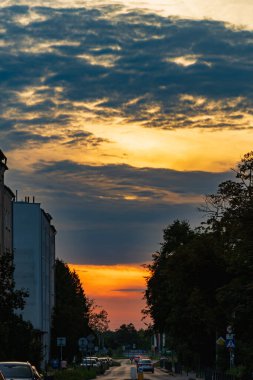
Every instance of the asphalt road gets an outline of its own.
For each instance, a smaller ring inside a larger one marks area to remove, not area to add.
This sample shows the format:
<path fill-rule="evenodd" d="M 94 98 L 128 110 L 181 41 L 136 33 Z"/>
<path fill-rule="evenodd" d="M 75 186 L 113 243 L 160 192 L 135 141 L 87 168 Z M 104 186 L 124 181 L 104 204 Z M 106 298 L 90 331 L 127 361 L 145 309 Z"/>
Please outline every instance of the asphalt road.
<path fill-rule="evenodd" d="M 102 377 L 106 380 L 132 380 L 131 373 L 131 368 L 136 368 L 135 365 L 131 364 L 130 363 L 128 359 L 122 359 L 124 360 L 120 360 L 121 364 L 121 366 L 117 367 L 112 367 L 108 370 L 106 371 L 104 375 L 99 376 L 100 378 Z M 182 375 L 176 376 L 172 376 L 166 372 L 165 372 L 158 368 L 155 368 L 155 370 L 154 374 L 152 373 L 144 373 L 143 376 L 143 380 L 176 380 L 185 380 L 185 377 L 181 376 Z"/>

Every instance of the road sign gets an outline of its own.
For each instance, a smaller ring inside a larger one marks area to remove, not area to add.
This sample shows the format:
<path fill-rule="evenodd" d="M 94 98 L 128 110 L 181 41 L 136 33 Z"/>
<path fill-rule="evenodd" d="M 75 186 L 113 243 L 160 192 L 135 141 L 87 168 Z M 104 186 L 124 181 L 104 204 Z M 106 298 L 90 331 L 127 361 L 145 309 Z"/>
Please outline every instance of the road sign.
<path fill-rule="evenodd" d="M 80 348 L 84 348 L 88 345 L 88 341 L 85 337 L 81 337 L 78 341 L 78 344 Z"/>
<path fill-rule="evenodd" d="M 234 340 L 227 340 L 226 343 L 226 347 L 229 348 L 235 348 L 235 344 Z"/>
<path fill-rule="evenodd" d="M 57 346 L 60 347 L 66 346 L 66 337 L 57 337 Z"/>
<path fill-rule="evenodd" d="M 224 346 L 225 344 L 225 339 L 222 337 L 220 337 L 216 340 L 216 344 L 219 345 Z"/>

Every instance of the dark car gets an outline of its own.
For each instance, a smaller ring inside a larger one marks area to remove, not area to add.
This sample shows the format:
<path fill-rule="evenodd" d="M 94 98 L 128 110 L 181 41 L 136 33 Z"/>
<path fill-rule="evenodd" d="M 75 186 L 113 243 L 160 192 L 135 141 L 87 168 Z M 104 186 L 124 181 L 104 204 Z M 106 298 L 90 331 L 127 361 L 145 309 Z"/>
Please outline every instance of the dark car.
<path fill-rule="evenodd" d="M 138 363 L 137 364 L 137 371 L 140 372 L 150 372 L 154 373 L 154 365 L 151 360 L 152 359 L 140 359 Z"/>
<path fill-rule="evenodd" d="M 6 380 L 41 380 L 42 378 L 35 367 L 33 366 L 28 362 L 8 361 L 10 362 L 0 362 L 0 370 Z"/>

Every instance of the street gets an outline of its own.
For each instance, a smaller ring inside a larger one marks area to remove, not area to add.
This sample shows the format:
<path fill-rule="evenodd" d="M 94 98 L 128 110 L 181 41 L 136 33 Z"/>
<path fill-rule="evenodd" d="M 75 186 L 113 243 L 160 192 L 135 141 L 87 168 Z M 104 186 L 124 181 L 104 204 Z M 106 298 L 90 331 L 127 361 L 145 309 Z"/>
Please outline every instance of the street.
<path fill-rule="evenodd" d="M 117 367 L 111 367 L 104 375 L 100 375 L 106 378 L 106 380 L 131 380 L 131 368 L 135 368 L 135 365 L 130 363 L 128 359 L 125 359 L 121 360 L 121 366 Z M 169 380 L 167 379 L 176 380 L 185 380 L 189 378 L 181 375 L 172 376 L 158 368 L 157 369 L 156 367 L 154 375 L 153 373 L 144 373 L 143 378 L 143 380 Z"/>

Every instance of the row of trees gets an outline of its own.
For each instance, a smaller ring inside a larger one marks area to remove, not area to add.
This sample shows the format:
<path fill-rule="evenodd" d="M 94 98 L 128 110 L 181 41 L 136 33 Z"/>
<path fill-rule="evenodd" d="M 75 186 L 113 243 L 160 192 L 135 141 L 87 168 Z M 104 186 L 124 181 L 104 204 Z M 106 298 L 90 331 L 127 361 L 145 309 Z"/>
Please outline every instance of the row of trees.
<path fill-rule="evenodd" d="M 150 343 L 152 331 L 149 329 L 141 329 L 143 328 L 137 330 L 133 324 L 129 323 L 130 324 L 123 324 L 117 329 L 115 331 L 107 330 L 105 334 L 105 342 L 108 347 L 112 350 L 116 352 L 120 352 L 124 351 L 126 352 L 135 348 L 139 350 L 146 350 L 144 351 L 150 350 Z"/>
<path fill-rule="evenodd" d="M 200 211 L 206 213 L 206 222 L 196 229 L 192 229 L 187 221 L 176 220 L 164 230 L 163 239 L 160 250 L 153 255 L 153 261 L 148 267 L 149 273 L 145 295 L 147 307 L 143 314 L 150 314 L 154 323 L 154 328 L 158 331 L 167 333 L 169 347 L 175 350 L 180 361 L 187 366 L 193 368 L 209 366 L 224 369 L 229 368 L 229 354 L 226 346 L 218 348 L 216 344 L 217 338 L 221 336 L 225 338 L 227 325 L 231 325 L 235 336 L 235 363 L 238 371 L 251 372 L 253 368 L 253 217 L 253 151 L 245 155 L 234 171 L 236 179 L 222 182 L 219 186 L 216 194 L 207 195 L 205 207 Z"/>
<path fill-rule="evenodd" d="M 92 334 L 97 338 L 98 334 L 106 330 L 108 326 L 109 321 L 105 310 L 96 311 L 96 306 L 93 300 L 88 299 L 85 294 L 79 278 L 75 271 L 71 272 L 67 264 L 56 258 L 55 267 L 55 306 L 53 315 L 52 326 L 51 357 L 59 358 L 59 347 L 57 347 L 57 337 L 66 337 L 67 345 L 64 353 L 66 359 L 71 360 L 80 353 L 78 345 L 79 338 Z M 39 368 L 42 360 L 42 356 L 41 331 L 34 328 L 30 322 L 25 321 L 17 311 L 24 309 L 26 300 L 29 295 L 25 289 L 17 290 L 15 286 L 14 275 L 13 253 L 7 252 L 0 256 L 0 349 L 0 360 L 18 360 L 25 361 L 29 360 Z"/>
<path fill-rule="evenodd" d="M 57 338 L 65 336 L 67 344 L 63 349 L 63 358 L 70 362 L 75 358 L 77 362 L 81 358 L 82 353 L 79 349 L 78 342 L 80 338 L 92 335 L 94 338 L 94 346 L 101 348 L 105 346 L 110 349 L 110 353 L 114 350 L 120 352 L 124 345 L 127 349 L 134 346 L 144 349 L 149 347 L 149 334 L 145 331 L 141 329 L 137 332 L 133 324 L 123 325 L 113 332 L 109 330 L 109 321 L 107 312 L 86 296 L 82 285 L 76 272 L 70 270 L 69 266 L 60 259 L 56 259 L 55 264 L 55 306 L 53 315 L 51 341 L 51 357 L 60 359 L 60 349 L 57 345 Z M 14 279 L 14 275 L 13 254 L 7 253 L 0 256 L 0 307 L 1 311 L 0 316 L 0 356 L 1 360 L 18 360 L 25 361 L 29 360 L 39 368 L 42 358 L 41 332 L 33 328 L 31 323 L 23 320 L 22 316 L 17 314 L 17 310 L 22 310 L 25 306 L 26 298 L 30 295 L 24 289 L 16 290 Z"/>

